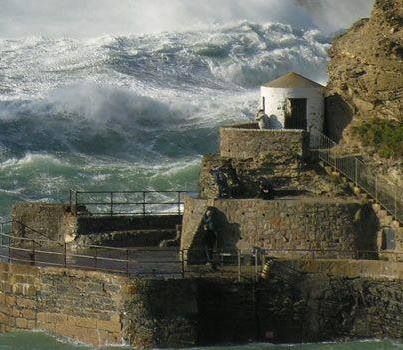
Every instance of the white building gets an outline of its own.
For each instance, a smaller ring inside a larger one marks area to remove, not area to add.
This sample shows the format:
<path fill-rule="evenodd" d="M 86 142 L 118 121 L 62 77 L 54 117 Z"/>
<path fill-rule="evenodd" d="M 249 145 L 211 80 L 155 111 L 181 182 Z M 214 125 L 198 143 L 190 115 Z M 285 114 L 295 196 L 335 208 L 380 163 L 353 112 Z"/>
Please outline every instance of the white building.
<path fill-rule="evenodd" d="M 273 129 L 300 129 L 309 130 L 313 127 L 323 132 L 325 107 L 324 95 L 325 87 L 296 73 L 292 72 L 268 83 L 261 87 L 261 107 L 269 118 L 269 126 Z"/>

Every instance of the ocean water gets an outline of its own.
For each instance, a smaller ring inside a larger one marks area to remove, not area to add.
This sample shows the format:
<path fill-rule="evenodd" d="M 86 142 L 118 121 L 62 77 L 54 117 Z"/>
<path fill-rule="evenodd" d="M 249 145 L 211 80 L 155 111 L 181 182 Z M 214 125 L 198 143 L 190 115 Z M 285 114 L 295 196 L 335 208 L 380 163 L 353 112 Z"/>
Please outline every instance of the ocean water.
<path fill-rule="evenodd" d="M 369 341 L 341 343 L 302 344 L 288 345 L 253 344 L 242 346 L 228 346 L 201 348 L 195 348 L 190 350 L 281 350 L 285 349 L 306 350 L 394 350 L 403 349 L 403 345 L 389 341 Z M 65 342 L 51 337 L 41 333 L 13 333 L 15 334 L 0 335 L 0 350 L 95 350 L 94 348 Z M 113 348 L 109 347 L 102 350 L 128 349 L 127 347 Z"/>
<path fill-rule="evenodd" d="M 82 38 L 31 36 L 15 39 L 0 39 L 0 219 L 9 216 L 12 205 L 20 201 L 41 201 L 52 202 L 67 201 L 69 189 L 86 190 L 196 190 L 200 161 L 203 154 L 217 152 L 219 126 L 239 121 L 252 120 L 258 107 L 259 85 L 290 71 L 296 71 L 325 84 L 327 77 L 328 51 L 332 37 L 314 28 L 301 29 L 277 22 L 259 23 L 240 21 L 197 30 L 148 34 L 112 35 Z"/>
<path fill-rule="evenodd" d="M 38 2 L 23 0 L 16 1 L 4 0 L 0 15 L 0 222 L 8 217 L 14 203 L 24 201 L 66 202 L 71 190 L 196 190 L 200 161 L 203 154 L 216 152 L 218 145 L 218 128 L 223 125 L 252 120 L 258 107 L 260 85 L 290 71 L 295 71 L 324 84 L 327 80 L 328 50 L 334 35 L 329 30 L 336 31 L 369 11 L 372 0 L 340 1 L 323 0 L 320 7 L 308 0 L 249 0 L 247 7 L 245 1 L 220 0 L 192 3 L 186 0 L 156 1 L 138 0 L 132 9 L 133 1 L 123 0 L 112 8 L 107 0 L 68 1 L 45 0 Z M 0 350 L 70 350 L 91 348 L 60 341 L 40 333 L 0 334 Z M 368 341 L 342 344 L 318 344 L 279 346 L 257 344 L 239 347 L 211 348 L 240 350 L 303 349 L 350 350 L 401 349 L 402 345 L 389 342 Z M 305 11 L 298 13 L 296 3 L 306 3 Z M 157 24 L 146 17 L 156 13 L 159 20 Z M 77 11 L 85 3 L 90 11 Z M 200 23 L 209 18 L 208 26 Z M 314 23 L 325 23 L 319 27 Z M 132 11 L 137 11 L 134 19 Z"/>

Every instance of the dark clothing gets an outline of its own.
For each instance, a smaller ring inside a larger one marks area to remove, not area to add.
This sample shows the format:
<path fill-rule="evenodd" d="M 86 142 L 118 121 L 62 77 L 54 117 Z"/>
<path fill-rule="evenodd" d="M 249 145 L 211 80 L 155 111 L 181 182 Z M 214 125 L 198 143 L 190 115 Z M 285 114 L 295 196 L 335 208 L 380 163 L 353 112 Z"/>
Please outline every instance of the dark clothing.
<path fill-rule="evenodd" d="M 228 165 L 229 166 L 223 166 L 212 169 L 211 173 L 214 177 L 214 178 L 219 190 L 219 198 L 230 198 L 235 197 L 239 194 L 240 190 L 240 181 L 236 173 L 236 171 L 232 166 Z"/>
<path fill-rule="evenodd" d="M 217 236 L 214 228 L 214 224 L 212 218 L 207 216 L 205 216 L 203 226 L 203 244 L 207 262 L 211 262 L 213 259 L 213 255 L 214 251 L 217 241 Z"/>
<path fill-rule="evenodd" d="M 274 198 L 274 189 L 270 182 L 268 180 L 264 179 L 263 179 L 259 181 L 259 198 L 266 199 L 264 200 L 269 200 Z"/>
<path fill-rule="evenodd" d="M 215 169 L 211 170 L 212 175 L 213 173 L 214 178 L 219 190 L 219 198 L 224 198 L 229 196 L 229 189 L 227 177 L 223 170 L 220 168 Z"/>

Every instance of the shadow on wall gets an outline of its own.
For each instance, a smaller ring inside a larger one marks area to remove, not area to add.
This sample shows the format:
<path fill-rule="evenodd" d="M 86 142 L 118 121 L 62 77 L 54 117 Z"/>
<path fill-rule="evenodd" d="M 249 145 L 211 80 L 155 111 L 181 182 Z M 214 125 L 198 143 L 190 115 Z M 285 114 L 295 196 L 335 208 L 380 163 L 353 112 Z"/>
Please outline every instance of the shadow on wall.
<path fill-rule="evenodd" d="M 230 253 L 238 251 L 237 245 L 241 238 L 240 229 L 240 225 L 236 223 L 230 223 L 223 212 L 214 207 L 208 207 L 206 211 L 210 209 L 213 210 L 213 223 L 217 236 L 217 251 L 224 251 Z M 207 262 L 204 239 L 205 232 L 203 228 L 204 224 L 204 215 L 200 220 L 196 233 L 194 236 L 187 255 L 188 264 L 203 264 Z"/>
<path fill-rule="evenodd" d="M 352 109 L 340 95 L 335 94 L 328 96 L 325 100 L 326 109 L 325 118 L 325 127 L 324 129 L 327 136 L 337 143 L 342 139 L 344 129 L 350 124 L 353 118 L 354 113 Z"/>
<path fill-rule="evenodd" d="M 356 236 L 356 242 L 355 246 L 361 250 L 357 257 L 359 259 L 378 259 L 378 254 L 374 252 L 378 251 L 378 233 L 380 229 L 380 223 L 378 218 L 371 205 L 367 204 L 362 206 L 360 210 L 357 211 L 354 218 L 354 222 L 358 232 Z"/>

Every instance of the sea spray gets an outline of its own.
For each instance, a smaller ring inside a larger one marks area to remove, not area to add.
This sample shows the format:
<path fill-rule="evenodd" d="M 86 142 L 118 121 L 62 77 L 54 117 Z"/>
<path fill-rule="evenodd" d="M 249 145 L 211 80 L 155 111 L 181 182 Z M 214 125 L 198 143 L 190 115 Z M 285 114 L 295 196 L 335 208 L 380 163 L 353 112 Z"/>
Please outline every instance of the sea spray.
<path fill-rule="evenodd" d="M 69 189 L 94 190 L 135 190 L 150 189 L 196 190 L 200 159 L 203 154 L 216 152 L 218 144 L 218 130 L 220 126 L 243 120 L 251 120 L 258 105 L 259 85 L 290 70 L 295 70 L 324 82 L 326 78 L 327 52 L 331 38 L 315 30 L 294 29 L 289 24 L 273 23 L 260 24 L 243 21 L 236 24 L 217 25 L 214 29 L 144 35 L 108 36 L 86 39 L 34 37 L 0 41 L 2 79 L 0 87 L 0 217 L 9 216 L 12 205 L 19 201 L 67 201 Z"/>
<path fill-rule="evenodd" d="M 163 0 L 121 0 L 112 7 L 109 0 L 71 0 L 67 2 L 62 0 L 43 0 L 36 2 L 29 0 L 2 0 L 2 15 L 0 19 L 0 32 L 5 37 L 16 37 L 37 34 L 49 36 L 58 36 L 93 37 L 106 33 L 118 35 L 132 33 L 144 33 L 168 31 L 198 30 L 214 24 L 221 24 L 243 20 L 260 23 L 270 21 L 277 21 L 301 28 L 311 27 L 316 25 L 323 31 L 333 31 L 343 27 L 347 27 L 358 18 L 368 16 L 374 0 L 319 0 L 206 0 L 202 1 L 174 0 L 167 1 Z"/>

